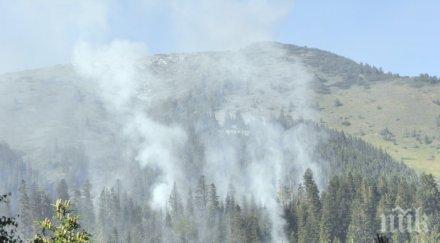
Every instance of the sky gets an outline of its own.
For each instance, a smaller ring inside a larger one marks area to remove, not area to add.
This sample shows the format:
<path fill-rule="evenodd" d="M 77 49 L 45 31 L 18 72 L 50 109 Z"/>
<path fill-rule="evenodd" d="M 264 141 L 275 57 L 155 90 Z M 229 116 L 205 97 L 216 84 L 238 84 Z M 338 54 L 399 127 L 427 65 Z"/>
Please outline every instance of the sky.
<path fill-rule="evenodd" d="M 386 1 L 372 0 L 367 1 L 353 0 L 294 0 L 260 0 L 126 0 L 0 0 L 0 73 L 10 72 L 55 65 L 69 63 L 74 49 L 82 40 L 97 45 L 119 39 L 143 43 L 149 48 L 149 54 L 231 49 L 236 49 L 256 41 L 270 40 L 327 50 L 354 60 L 371 64 L 392 72 L 404 75 L 416 75 L 423 73 L 440 76 L 440 0 L 390 0 Z"/>

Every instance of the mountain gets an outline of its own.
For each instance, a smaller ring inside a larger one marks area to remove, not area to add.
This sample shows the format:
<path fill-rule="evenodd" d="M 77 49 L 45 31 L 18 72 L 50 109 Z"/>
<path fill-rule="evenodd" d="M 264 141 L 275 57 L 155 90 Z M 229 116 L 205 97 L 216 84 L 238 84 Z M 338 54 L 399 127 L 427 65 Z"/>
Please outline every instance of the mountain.
<path fill-rule="evenodd" d="M 145 85 L 142 90 L 150 99 L 152 105 L 148 106 L 148 111 L 154 119 L 166 123 L 188 119 L 188 107 L 193 107 L 194 113 L 214 112 L 217 119 L 221 122 L 228 112 L 240 112 L 246 115 L 270 117 L 285 112 L 296 118 L 312 119 L 316 122 L 358 137 L 389 153 L 395 160 L 402 161 L 413 168 L 440 176 L 440 85 L 437 78 L 424 75 L 417 77 L 402 77 L 397 74 L 385 73 L 379 68 L 366 64 L 361 64 L 335 54 L 317 49 L 278 43 L 258 43 L 236 51 L 214 52 L 183 54 L 160 54 L 140 60 L 138 70 L 149 69 L 157 82 L 149 82 L 149 77 L 145 75 Z M 118 165 L 125 145 L 122 131 L 123 121 L 111 113 L 98 95 L 96 84 L 78 75 L 73 65 L 69 64 L 0 75 L 0 118 L 0 138 L 15 149 L 21 151 L 26 160 L 32 161 L 35 167 L 43 166 L 61 170 L 60 177 L 75 169 L 73 162 L 80 160 L 98 170 L 111 170 Z M 312 89 L 301 89 L 302 85 L 308 85 Z"/>

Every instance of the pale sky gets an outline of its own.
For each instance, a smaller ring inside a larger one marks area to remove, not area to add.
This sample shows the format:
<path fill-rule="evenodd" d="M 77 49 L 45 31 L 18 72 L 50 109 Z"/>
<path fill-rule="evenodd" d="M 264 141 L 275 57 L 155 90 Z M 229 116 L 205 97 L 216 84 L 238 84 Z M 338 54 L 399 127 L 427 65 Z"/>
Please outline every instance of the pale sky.
<path fill-rule="evenodd" d="M 361 62 L 366 62 L 403 75 L 415 75 L 426 72 L 432 75 L 440 75 L 440 0 L 390 0 L 386 1 L 372 0 L 367 1 L 355 0 L 295 0 L 292 5 L 290 0 L 130 0 L 0 0 L 0 73 L 67 63 L 71 60 L 72 50 L 80 40 L 99 45 L 117 39 L 121 39 L 144 43 L 152 54 L 157 53 L 229 49 L 234 49 L 255 41 L 270 40 L 318 48 L 336 53 Z"/>

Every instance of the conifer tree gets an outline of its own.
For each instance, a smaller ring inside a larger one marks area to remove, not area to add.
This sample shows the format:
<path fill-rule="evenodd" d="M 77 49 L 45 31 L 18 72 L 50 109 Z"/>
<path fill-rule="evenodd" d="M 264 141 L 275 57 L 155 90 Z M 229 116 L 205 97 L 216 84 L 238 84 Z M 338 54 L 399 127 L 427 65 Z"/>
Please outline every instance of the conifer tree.
<path fill-rule="evenodd" d="M 422 232 L 422 239 L 427 242 L 432 241 L 440 240 L 440 192 L 439 187 L 432 174 L 422 174 L 420 178 L 420 187 L 418 195 L 418 203 L 417 203 L 421 210 L 421 214 L 426 214 L 428 218 L 428 222 L 425 222 L 428 228 L 428 232 Z M 423 226 L 419 230 L 424 231 Z"/>
<path fill-rule="evenodd" d="M 199 179 L 196 191 L 195 199 L 196 201 L 196 205 L 199 211 L 200 213 L 200 211 L 204 212 L 205 208 L 206 210 L 207 200 L 207 194 L 208 190 L 205 179 L 205 176 L 202 175 Z"/>
<path fill-rule="evenodd" d="M 338 191 L 337 198 L 337 226 L 335 229 L 335 238 L 342 242 L 345 242 L 348 233 L 348 229 L 351 218 L 351 206 L 353 198 L 355 193 L 355 189 L 353 177 L 351 173 L 350 173 L 341 180 L 341 185 Z"/>
<path fill-rule="evenodd" d="M 19 216 L 18 220 L 19 230 L 22 235 L 22 238 L 27 238 L 31 237 L 32 233 L 32 227 L 33 219 L 32 215 L 30 199 L 28 195 L 28 191 L 25 180 L 22 180 L 19 189 L 19 211 L 18 209 Z"/>
<path fill-rule="evenodd" d="M 207 206 L 209 222 L 212 223 L 213 223 L 217 215 L 217 211 L 219 206 L 219 202 L 216 190 L 214 183 L 212 183 L 209 187 L 209 189 L 207 199 Z"/>
<path fill-rule="evenodd" d="M 189 216 L 193 216 L 194 212 L 194 205 L 193 194 L 191 188 L 190 188 L 188 192 L 188 194 L 186 204 L 186 211 Z"/>
<path fill-rule="evenodd" d="M 375 202 L 374 193 L 374 189 L 366 182 L 361 178 L 361 183 L 357 189 L 356 194 L 351 207 L 351 219 L 347 235 L 348 241 L 363 242 L 372 242 L 376 233 L 376 223 L 374 203 Z"/>
<path fill-rule="evenodd" d="M 391 237 L 391 235 L 389 223 L 389 218 L 390 213 L 392 213 L 393 204 L 391 198 L 388 194 L 389 193 L 386 193 L 382 194 L 379 201 L 377 205 L 376 214 L 377 223 L 379 232 L 389 238 Z"/>
<path fill-rule="evenodd" d="M 422 174 L 420 178 L 420 188 L 418 197 L 419 203 L 420 207 L 421 206 L 425 213 L 430 215 L 437 214 L 440 212 L 440 193 L 438 185 L 435 180 L 435 179 L 432 174 L 426 175 L 428 174 Z"/>
<path fill-rule="evenodd" d="M 183 206 L 182 201 L 177 189 L 176 184 L 175 182 L 173 185 L 173 188 L 168 201 L 169 208 L 169 212 L 171 217 L 173 221 L 177 221 L 178 220 L 182 217 L 183 213 Z"/>
<path fill-rule="evenodd" d="M 297 237 L 298 229 L 298 221 L 297 216 L 296 207 L 293 201 L 285 205 L 283 209 L 283 218 L 286 223 L 284 231 L 290 243 L 291 242 L 295 242 L 298 236 Z"/>
<path fill-rule="evenodd" d="M 323 207 L 322 212 L 320 227 L 320 242 L 332 242 L 336 235 L 336 229 L 338 226 L 337 218 L 338 200 L 338 192 L 340 188 L 339 181 L 339 177 L 334 177 L 330 182 L 328 189 L 327 187 L 327 192 L 323 193 L 322 196 Z"/>
<path fill-rule="evenodd" d="M 304 183 L 306 195 L 307 213 L 307 219 L 305 227 L 306 227 L 306 236 L 305 240 L 313 242 L 317 242 L 319 238 L 319 224 L 321 216 L 321 204 L 319 196 L 319 191 L 317 186 L 314 180 L 312 171 L 309 169 L 307 169 L 304 175 Z"/>
<path fill-rule="evenodd" d="M 298 228 L 297 238 L 299 243 L 307 242 L 310 237 L 310 232 L 308 222 L 309 214 L 307 205 L 306 194 L 304 186 L 301 184 L 298 189 L 298 195 L 296 203 L 297 210 Z"/>
<path fill-rule="evenodd" d="M 81 206 L 81 214 L 84 227 L 92 231 L 94 230 L 95 224 L 95 217 L 94 206 L 91 194 L 92 188 L 92 186 L 88 180 L 84 183 L 84 184 L 82 188 L 81 195 L 82 195 Z"/>
<path fill-rule="evenodd" d="M 64 200 L 64 201 L 69 200 L 70 196 L 69 198 L 68 187 L 65 179 L 61 179 L 58 184 L 57 187 L 56 192 L 57 190 L 57 198 Z"/>
<path fill-rule="evenodd" d="M 107 189 L 103 189 L 100 194 L 99 198 L 98 199 L 98 211 L 97 224 L 97 228 L 96 232 L 98 233 L 97 238 L 98 240 L 103 242 L 107 241 L 108 236 L 110 233 L 109 225 L 111 224 L 110 213 L 110 208 Z"/>
<path fill-rule="evenodd" d="M 73 191 L 73 196 L 71 201 L 72 203 L 72 209 L 78 213 L 79 214 L 81 214 L 82 198 L 81 191 L 76 189 L 74 190 Z"/>
<path fill-rule="evenodd" d="M 400 177 L 398 182 L 396 199 L 395 202 L 395 206 L 400 208 L 404 210 L 407 210 L 412 209 L 411 201 L 412 199 L 411 193 L 409 189 L 409 186 L 405 178 Z M 398 230 L 393 236 L 393 241 L 400 242 L 405 242 L 409 240 L 410 240 L 409 227 L 413 227 L 405 220 L 401 221 L 403 222 L 399 222 L 403 228 L 405 232 L 401 232 Z"/>

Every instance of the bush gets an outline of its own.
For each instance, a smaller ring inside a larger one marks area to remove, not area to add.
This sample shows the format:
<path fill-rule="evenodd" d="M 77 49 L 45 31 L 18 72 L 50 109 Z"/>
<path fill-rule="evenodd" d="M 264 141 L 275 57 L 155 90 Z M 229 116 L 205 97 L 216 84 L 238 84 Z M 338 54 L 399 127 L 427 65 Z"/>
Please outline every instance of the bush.
<path fill-rule="evenodd" d="M 56 220 L 58 224 L 56 225 L 49 219 L 47 218 L 40 222 L 39 222 L 41 229 L 41 233 L 36 235 L 33 241 L 35 243 L 64 242 L 81 243 L 90 242 L 90 234 L 80 228 L 79 221 L 77 216 L 71 214 L 71 207 L 69 201 L 65 201 L 58 199 L 54 205 L 55 209 L 55 214 Z"/>

